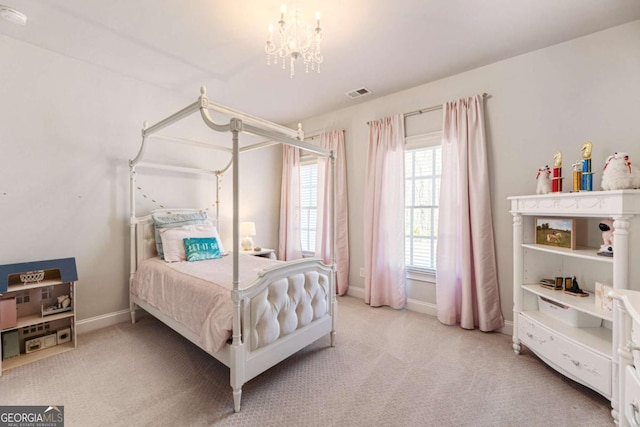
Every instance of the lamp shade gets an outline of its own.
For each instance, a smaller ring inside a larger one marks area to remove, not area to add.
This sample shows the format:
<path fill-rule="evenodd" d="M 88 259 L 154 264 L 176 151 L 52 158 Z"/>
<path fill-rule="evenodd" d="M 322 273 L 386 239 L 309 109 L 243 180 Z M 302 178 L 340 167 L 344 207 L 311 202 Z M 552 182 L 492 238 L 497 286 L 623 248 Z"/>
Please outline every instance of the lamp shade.
<path fill-rule="evenodd" d="M 239 232 L 241 236 L 254 236 L 256 235 L 256 231 L 255 224 L 254 222 L 241 222 L 239 225 Z"/>

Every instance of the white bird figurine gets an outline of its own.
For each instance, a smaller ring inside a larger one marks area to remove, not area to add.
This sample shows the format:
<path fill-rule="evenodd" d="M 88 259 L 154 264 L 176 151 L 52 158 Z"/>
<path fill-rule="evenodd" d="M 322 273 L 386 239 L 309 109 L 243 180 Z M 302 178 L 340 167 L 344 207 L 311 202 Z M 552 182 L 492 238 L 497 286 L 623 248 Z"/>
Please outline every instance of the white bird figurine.
<path fill-rule="evenodd" d="M 639 188 L 640 186 L 640 171 L 632 167 L 628 154 L 624 152 L 617 152 L 607 158 L 603 170 L 601 185 L 602 190 L 613 190 Z"/>

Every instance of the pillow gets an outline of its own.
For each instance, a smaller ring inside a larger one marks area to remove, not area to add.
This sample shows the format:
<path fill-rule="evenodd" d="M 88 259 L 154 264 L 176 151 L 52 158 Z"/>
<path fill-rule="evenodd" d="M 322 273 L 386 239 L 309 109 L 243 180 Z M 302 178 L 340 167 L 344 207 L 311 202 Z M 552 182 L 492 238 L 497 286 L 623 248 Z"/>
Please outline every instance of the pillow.
<path fill-rule="evenodd" d="M 198 237 L 194 238 L 184 238 L 184 246 L 186 254 L 186 259 L 190 262 L 211 259 L 217 259 L 222 257 L 218 243 L 218 239 L 209 237 Z"/>
<path fill-rule="evenodd" d="M 205 237 L 216 238 L 220 252 L 223 253 L 224 249 L 221 243 L 216 227 L 209 223 L 204 224 L 189 225 L 171 228 L 165 228 L 160 230 L 160 238 L 162 242 L 164 250 L 164 259 L 168 262 L 186 261 L 186 256 L 184 242 L 184 238 Z"/>
<path fill-rule="evenodd" d="M 155 232 L 156 250 L 161 259 L 164 259 L 164 250 L 162 240 L 160 234 L 160 230 L 167 228 L 172 228 L 196 224 L 203 224 L 207 223 L 207 214 L 206 210 L 201 212 L 183 213 L 174 214 L 167 212 L 157 213 L 153 213 L 152 216 L 155 228 Z"/>

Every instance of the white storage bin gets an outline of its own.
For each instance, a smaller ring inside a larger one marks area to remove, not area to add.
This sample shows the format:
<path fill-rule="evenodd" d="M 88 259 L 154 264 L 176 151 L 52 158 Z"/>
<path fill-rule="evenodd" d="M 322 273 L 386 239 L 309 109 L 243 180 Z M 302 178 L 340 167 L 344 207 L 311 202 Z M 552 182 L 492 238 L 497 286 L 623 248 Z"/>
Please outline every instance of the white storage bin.
<path fill-rule="evenodd" d="M 573 327 L 600 327 L 602 323 L 602 319 L 579 311 L 551 300 L 538 296 L 538 305 L 539 311 L 549 315 Z"/>

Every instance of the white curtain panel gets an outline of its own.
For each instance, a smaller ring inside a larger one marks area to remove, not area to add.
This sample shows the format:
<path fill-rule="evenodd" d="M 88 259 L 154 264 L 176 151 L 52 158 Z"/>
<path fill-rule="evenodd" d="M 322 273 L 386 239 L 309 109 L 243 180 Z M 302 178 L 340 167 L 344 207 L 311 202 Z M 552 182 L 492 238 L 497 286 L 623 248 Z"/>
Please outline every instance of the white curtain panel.
<path fill-rule="evenodd" d="M 387 305 L 397 309 L 406 307 L 404 233 L 404 120 L 401 114 L 370 122 L 364 208 L 365 292 L 365 302 L 373 306 Z"/>
<path fill-rule="evenodd" d="M 320 147 L 334 151 L 335 155 L 335 214 L 336 218 L 335 229 L 336 283 L 336 290 L 339 295 L 347 294 L 348 286 L 349 261 L 348 226 L 348 208 L 346 162 L 343 129 L 320 133 Z M 331 166 L 330 158 L 318 158 L 318 190 L 317 209 L 318 215 L 316 247 L 316 256 L 321 258 L 327 263 L 331 262 L 330 257 L 330 226 L 331 216 L 334 209 L 331 205 L 331 190 L 330 186 Z"/>
<path fill-rule="evenodd" d="M 492 331 L 505 326 L 500 307 L 492 220 L 485 134 L 483 97 L 477 96 L 446 103 L 444 109 L 442 151 L 442 168 L 438 238 L 436 286 L 437 294 L 437 313 L 439 321 L 448 325 L 460 324 L 461 328 L 470 329 L 478 328 L 483 331 Z"/>
<path fill-rule="evenodd" d="M 300 153 L 299 149 L 287 145 L 283 145 L 283 158 L 280 219 L 279 236 L 278 259 L 283 260 L 293 260 L 302 258 L 301 242 L 299 230 L 300 200 Z"/>

